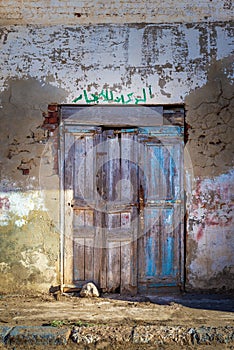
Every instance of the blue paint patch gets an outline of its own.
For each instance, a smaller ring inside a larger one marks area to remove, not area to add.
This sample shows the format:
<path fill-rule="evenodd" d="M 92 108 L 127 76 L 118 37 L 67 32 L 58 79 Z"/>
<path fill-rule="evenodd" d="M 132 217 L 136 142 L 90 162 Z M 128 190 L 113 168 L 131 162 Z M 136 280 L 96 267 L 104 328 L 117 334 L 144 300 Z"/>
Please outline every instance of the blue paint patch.
<path fill-rule="evenodd" d="M 137 129 L 133 128 L 131 129 L 121 129 L 121 132 L 124 133 L 133 133 L 137 131 Z"/>
<path fill-rule="evenodd" d="M 171 198 L 175 198 L 175 180 L 176 170 L 176 166 L 174 161 L 174 157 L 175 155 L 172 149 L 169 151 L 171 152 L 170 157 L 170 194 Z"/>
<path fill-rule="evenodd" d="M 173 261 L 174 259 L 174 238 L 169 236 L 164 244 L 163 251 L 164 251 L 162 265 L 162 273 L 164 276 L 167 275 L 173 275 L 174 273 Z"/>
<path fill-rule="evenodd" d="M 184 134 L 184 129 L 183 127 L 175 126 L 160 126 L 158 127 L 154 126 L 156 127 L 141 127 L 138 129 L 140 134 L 160 135 L 164 135 L 164 136 L 168 135 L 172 135 L 179 136 Z"/>
<path fill-rule="evenodd" d="M 151 277 L 156 275 L 156 265 L 155 246 L 155 242 L 152 237 L 148 237 L 146 243 L 146 275 L 147 277 L 151 276 Z"/>
<path fill-rule="evenodd" d="M 163 282 L 153 283 L 148 283 L 148 288 L 153 288 L 168 287 L 172 287 L 177 286 L 177 282 L 175 281 L 176 282 L 171 282 L 161 281 Z"/>

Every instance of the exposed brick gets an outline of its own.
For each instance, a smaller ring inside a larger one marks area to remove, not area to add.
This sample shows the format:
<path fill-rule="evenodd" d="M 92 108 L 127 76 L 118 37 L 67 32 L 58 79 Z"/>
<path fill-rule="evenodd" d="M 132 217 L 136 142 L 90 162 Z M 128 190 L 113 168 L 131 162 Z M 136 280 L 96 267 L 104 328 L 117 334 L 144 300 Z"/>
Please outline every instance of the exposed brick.
<path fill-rule="evenodd" d="M 53 132 L 58 127 L 59 123 L 58 105 L 56 104 L 49 104 L 48 107 L 47 113 L 43 112 L 44 121 L 41 127 L 46 130 L 50 132 Z"/>
<path fill-rule="evenodd" d="M 48 112 L 53 112 L 58 111 L 58 104 L 49 104 L 48 107 Z"/>
<path fill-rule="evenodd" d="M 58 117 L 57 116 L 54 116 L 47 118 L 49 122 L 49 124 L 54 124 L 58 123 Z"/>
<path fill-rule="evenodd" d="M 28 169 L 22 169 L 22 174 L 25 175 L 29 175 L 30 170 Z"/>

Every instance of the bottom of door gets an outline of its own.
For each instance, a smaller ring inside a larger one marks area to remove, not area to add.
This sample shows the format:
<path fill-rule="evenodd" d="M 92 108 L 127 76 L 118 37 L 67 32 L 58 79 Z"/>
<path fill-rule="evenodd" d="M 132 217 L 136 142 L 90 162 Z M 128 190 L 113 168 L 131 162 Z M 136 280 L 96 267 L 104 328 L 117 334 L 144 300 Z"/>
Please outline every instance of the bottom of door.
<path fill-rule="evenodd" d="M 169 285 L 151 284 L 147 283 L 147 284 L 142 283 L 138 285 L 138 288 L 134 287 L 127 289 L 129 290 L 123 290 L 121 293 L 119 288 L 111 292 L 111 294 L 132 295 L 131 296 L 139 295 L 143 296 L 150 295 L 169 294 L 174 293 L 179 293 L 183 291 L 183 289 L 178 285 L 173 284 Z M 80 292 L 80 291 L 85 283 L 92 282 L 90 281 L 83 281 L 78 283 L 70 284 L 65 284 L 61 286 L 61 291 L 64 292 Z M 110 293 L 110 292 L 104 289 L 103 291 L 101 288 L 100 292 L 103 293 Z"/>

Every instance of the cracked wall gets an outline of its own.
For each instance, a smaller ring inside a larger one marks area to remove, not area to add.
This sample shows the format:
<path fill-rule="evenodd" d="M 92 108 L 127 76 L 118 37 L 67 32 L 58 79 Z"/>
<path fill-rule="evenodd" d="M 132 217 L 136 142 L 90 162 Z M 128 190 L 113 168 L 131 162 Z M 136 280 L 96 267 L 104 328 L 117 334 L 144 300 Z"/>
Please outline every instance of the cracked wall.
<path fill-rule="evenodd" d="M 230 64 L 229 57 L 211 65 L 208 71 L 208 81 L 204 86 L 190 94 L 186 99 L 188 131 L 188 141 L 186 146 L 192 161 L 192 168 L 188 173 L 193 171 L 194 179 L 191 192 L 187 192 L 188 199 L 187 256 L 187 288 L 200 289 L 226 290 L 233 289 L 234 283 L 234 241 L 233 237 L 234 231 L 233 213 L 234 197 L 234 140 L 233 136 L 234 130 L 233 105 L 234 105 L 233 88 L 225 74 L 225 67 Z"/>
<path fill-rule="evenodd" d="M 112 93 L 115 99 L 108 103 L 129 104 L 140 100 L 147 104 L 185 104 L 187 131 L 186 153 L 189 160 L 186 164 L 187 229 L 186 248 L 186 285 L 188 289 L 233 289 L 233 213 L 233 114 L 232 27 L 230 22 L 202 22 L 199 15 L 198 23 L 186 23 L 138 24 L 60 25 L 16 25 L 14 20 L 11 25 L 1 27 L 1 77 L 0 81 L 1 101 L 0 117 L 1 155 L 0 233 L 1 261 L 1 292 L 29 290 L 48 290 L 50 285 L 59 283 L 59 232 L 58 228 L 59 196 L 59 180 L 55 164 L 56 152 L 56 132 L 45 128 L 45 118 L 53 118 L 46 115 L 48 106 L 51 102 L 70 103 L 76 99 L 82 104 L 105 103 L 104 92 Z M 219 20 L 227 14 L 221 10 Z M 28 18 L 23 17 L 21 24 Z"/>

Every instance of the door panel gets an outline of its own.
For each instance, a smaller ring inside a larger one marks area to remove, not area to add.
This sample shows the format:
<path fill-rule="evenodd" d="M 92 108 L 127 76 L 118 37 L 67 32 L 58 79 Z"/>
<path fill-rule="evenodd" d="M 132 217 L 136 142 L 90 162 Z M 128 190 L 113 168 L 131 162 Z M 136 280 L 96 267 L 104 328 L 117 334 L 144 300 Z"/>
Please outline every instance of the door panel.
<path fill-rule="evenodd" d="M 132 291 L 136 286 L 136 269 L 134 269 L 137 259 L 134 238 L 137 234 L 138 227 L 132 220 L 135 216 L 137 220 L 136 212 L 138 211 L 137 190 L 135 195 L 133 190 L 134 184 L 137 174 L 131 170 L 132 165 L 129 161 L 129 152 L 134 153 L 135 144 L 133 141 L 135 137 L 135 130 L 108 130 L 103 130 L 103 137 L 106 143 L 106 148 L 108 152 L 108 160 L 104 165 L 102 170 L 104 186 L 104 198 L 106 202 L 105 218 L 106 238 L 107 270 L 107 291 L 121 291 L 121 293 Z"/>
<path fill-rule="evenodd" d="M 136 244 L 134 240 L 137 236 L 138 225 L 135 221 L 132 226 L 132 218 L 137 219 L 138 206 L 137 199 L 137 180 L 136 168 L 133 162 L 129 165 L 128 152 L 137 153 L 137 150 L 130 149 L 134 144 L 129 143 L 135 136 L 131 130 L 115 131 L 110 129 L 102 130 L 93 128 L 85 130 L 83 126 L 72 126 L 72 131 L 65 134 L 65 148 L 70 150 L 66 153 L 65 174 L 65 203 L 67 204 L 65 220 L 65 283 L 73 284 L 78 287 L 91 279 L 104 290 L 111 291 L 121 290 L 123 292 L 136 287 L 136 272 L 137 257 Z M 127 159 L 121 159 L 126 152 Z M 131 189 L 135 186 L 135 192 Z"/>
<path fill-rule="evenodd" d="M 169 127 L 171 128 L 151 128 L 143 129 L 139 135 L 139 142 L 143 144 L 142 151 L 139 155 L 139 163 L 144 169 L 145 176 L 147 180 L 144 182 L 140 197 L 140 219 L 141 235 L 138 244 L 138 281 L 139 291 L 146 293 L 150 293 L 161 286 L 165 287 L 174 286 L 179 286 L 181 282 L 181 246 L 182 234 L 181 230 L 182 214 L 181 208 L 182 204 L 182 177 L 181 173 L 182 165 L 182 138 L 177 128 Z"/>
<path fill-rule="evenodd" d="M 96 219 L 97 215 L 95 209 L 95 198 L 93 174 L 95 173 L 95 165 L 93 153 L 94 143 L 99 134 L 99 128 L 84 129 L 82 126 L 78 127 L 72 126 L 72 132 L 68 131 L 65 135 L 65 209 L 65 233 L 64 246 L 65 250 L 64 269 L 65 284 L 69 284 L 79 286 L 83 285 L 84 281 L 91 280 L 98 282 L 95 277 L 94 266 L 96 255 L 101 253 L 94 249 L 96 236 Z"/>

